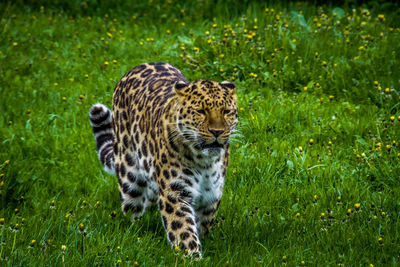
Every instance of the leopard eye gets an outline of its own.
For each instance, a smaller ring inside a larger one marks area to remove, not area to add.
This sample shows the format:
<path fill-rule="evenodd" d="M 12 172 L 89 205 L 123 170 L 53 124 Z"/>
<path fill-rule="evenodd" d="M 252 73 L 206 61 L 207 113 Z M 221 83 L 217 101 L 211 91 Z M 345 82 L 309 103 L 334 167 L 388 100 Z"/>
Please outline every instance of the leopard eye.
<path fill-rule="evenodd" d="M 223 112 L 225 115 L 231 113 L 231 110 L 224 110 L 224 112 Z"/>
<path fill-rule="evenodd" d="M 205 115 L 205 110 L 201 109 L 197 110 L 198 113 Z"/>

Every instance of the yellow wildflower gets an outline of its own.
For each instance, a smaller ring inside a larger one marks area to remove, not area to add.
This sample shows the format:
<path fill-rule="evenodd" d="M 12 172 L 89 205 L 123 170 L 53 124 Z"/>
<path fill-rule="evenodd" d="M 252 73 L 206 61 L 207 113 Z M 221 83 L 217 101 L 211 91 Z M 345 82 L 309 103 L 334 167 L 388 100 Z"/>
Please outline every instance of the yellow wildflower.
<path fill-rule="evenodd" d="M 360 203 L 355 203 L 354 206 L 354 207 L 357 212 L 360 208 Z"/>

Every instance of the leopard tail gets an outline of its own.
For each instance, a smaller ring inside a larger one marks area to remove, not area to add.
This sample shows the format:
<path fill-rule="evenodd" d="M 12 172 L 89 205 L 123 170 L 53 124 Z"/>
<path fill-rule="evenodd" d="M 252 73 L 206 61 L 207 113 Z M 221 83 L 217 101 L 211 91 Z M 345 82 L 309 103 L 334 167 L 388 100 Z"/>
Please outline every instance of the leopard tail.
<path fill-rule="evenodd" d="M 104 167 L 105 171 L 111 174 L 115 174 L 115 163 L 113 145 L 114 134 L 113 130 L 112 121 L 113 119 L 111 110 L 101 103 L 97 103 L 91 107 L 89 116 L 91 125 L 93 129 L 94 134 L 99 158 L 101 162 Z"/>

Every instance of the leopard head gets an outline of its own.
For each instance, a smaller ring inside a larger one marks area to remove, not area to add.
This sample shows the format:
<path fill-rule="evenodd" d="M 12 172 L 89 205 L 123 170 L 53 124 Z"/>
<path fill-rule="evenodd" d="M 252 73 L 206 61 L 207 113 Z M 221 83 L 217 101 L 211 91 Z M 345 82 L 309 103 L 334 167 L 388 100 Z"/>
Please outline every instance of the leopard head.
<path fill-rule="evenodd" d="M 180 81 L 175 84 L 175 91 L 178 97 L 179 106 L 177 118 L 177 130 L 184 140 L 195 149 L 200 151 L 205 154 L 217 154 L 228 147 L 228 143 L 230 135 L 236 128 L 238 120 L 236 98 L 236 86 L 231 82 L 225 81 L 220 83 L 206 80 L 200 80 L 189 83 Z"/>

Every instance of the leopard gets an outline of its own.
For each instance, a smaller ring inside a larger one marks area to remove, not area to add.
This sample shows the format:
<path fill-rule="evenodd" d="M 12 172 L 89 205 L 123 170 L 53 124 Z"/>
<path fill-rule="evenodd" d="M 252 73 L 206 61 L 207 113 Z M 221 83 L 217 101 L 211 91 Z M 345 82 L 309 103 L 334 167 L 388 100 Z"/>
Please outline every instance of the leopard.
<path fill-rule="evenodd" d="M 138 65 L 125 74 L 116 85 L 113 92 L 112 111 L 106 106 L 100 103 L 95 104 L 90 108 L 89 116 L 95 139 L 99 158 L 105 171 L 117 177 L 122 212 L 126 214 L 131 212 L 131 219 L 135 220 L 153 205 L 158 207 L 168 240 L 172 247 L 184 250 L 188 255 L 202 257 L 200 238 L 208 234 L 213 224 L 215 215 L 220 204 L 229 160 L 229 146 L 230 140 L 237 127 L 238 119 L 236 85 L 230 81 L 219 82 L 203 79 L 188 82 L 180 70 L 168 63 L 152 62 Z"/>

